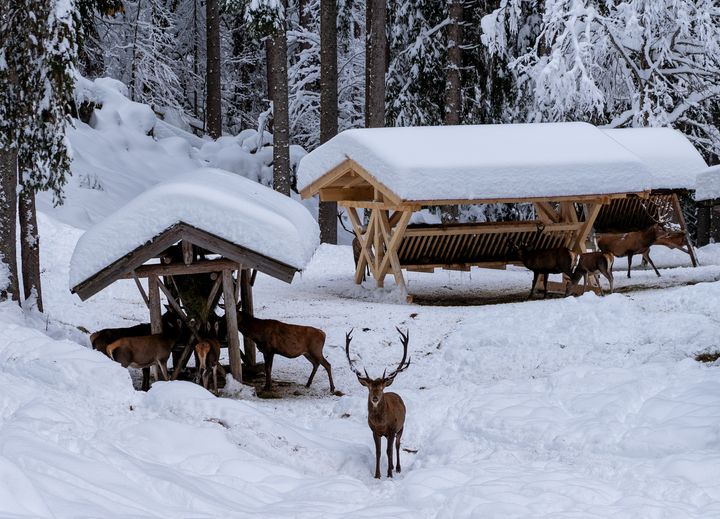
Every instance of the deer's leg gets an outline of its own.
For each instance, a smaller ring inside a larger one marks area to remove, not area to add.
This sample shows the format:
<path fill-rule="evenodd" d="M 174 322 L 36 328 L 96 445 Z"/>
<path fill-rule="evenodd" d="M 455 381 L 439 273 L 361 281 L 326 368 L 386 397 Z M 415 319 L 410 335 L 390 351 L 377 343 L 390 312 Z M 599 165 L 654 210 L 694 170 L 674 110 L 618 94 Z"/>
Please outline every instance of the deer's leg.
<path fill-rule="evenodd" d="M 328 375 L 330 387 L 330 391 L 334 393 L 335 391 L 335 387 L 333 381 L 330 363 L 323 357 L 321 356 L 320 364 L 323 366 L 326 371 Z"/>
<path fill-rule="evenodd" d="M 374 432 L 373 431 L 373 436 L 375 444 L 376 460 L 376 465 L 374 478 L 380 479 L 380 461 L 381 441 L 381 437 Z"/>
<path fill-rule="evenodd" d="M 535 272 L 533 272 L 533 280 L 530 293 L 528 299 L 532 299 L 537 282 L 539 277 L 539 273 Z"/>
<path fill-rule="evenodd" d="M 633 254 L 630 254 L 627 256 L 628 260 L 628 268 L 627 277 L 630 278 L 631 278 L 631 267 Z"/>
<path fill-rule="evenodd" d="M 313 366 L 312 371 L 306 384 L 306 387 L 309 388 L 316 373 L 319 365 L 319 363 L 311 354 L 307 353 L 303 355 L 311 362 Z"/>
<path fill-rule="evenodd" d="M 401 437 L 404 429 L 400 429 L 396 435 L 395 439 L 396 457 L 396 472 L 400 473 L 401 471 L 400 456 L 400 449 Z"/>
<path fill-rule="evenodd" d="M 387 454 L 388 466 L 387 477 L 392 479 L 393 475 L 393 450 L 395 438 L 395 435 L 389 435 L 387 438 L 387 451 L 386 449 Z"/>
<path fill-rule="evenodd" d="M 265 383 L 264 390 L 269 391 L 271 390 L 271 374 L 273 358 L 274 354 L 271 353 L 264 354 L 265 379 Z"/>
<path fill-rule="evenodd" d="M 661 275 L 649 256 L 649 250 L 644 253 L 643 252 L 643 256 L 653 268 L 657 276 L 660 277 Z"/>
<path fill-rule="evenodd" d="M 148 391 L 150 387 L 150 369 L 151 368 L 147 367 L 142 369 L 143 378 L 141 388 L 142 391 Z"/>

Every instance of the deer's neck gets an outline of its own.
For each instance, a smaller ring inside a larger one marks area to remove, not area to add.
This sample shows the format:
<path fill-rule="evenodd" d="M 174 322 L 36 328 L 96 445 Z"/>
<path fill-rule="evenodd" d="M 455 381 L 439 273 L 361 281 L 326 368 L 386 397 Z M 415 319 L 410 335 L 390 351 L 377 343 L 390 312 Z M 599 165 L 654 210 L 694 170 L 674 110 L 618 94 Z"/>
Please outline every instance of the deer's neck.
<path fill-rule="evenodd" d="M 384 398 L 378 403 L 377 407 L 373 405 L 370 399 L 368 399 L 368 418 L 370 422 L 375 423 L 380 423 L 384 422 L 384 418 L 386 413 L 386 401 Z"/>

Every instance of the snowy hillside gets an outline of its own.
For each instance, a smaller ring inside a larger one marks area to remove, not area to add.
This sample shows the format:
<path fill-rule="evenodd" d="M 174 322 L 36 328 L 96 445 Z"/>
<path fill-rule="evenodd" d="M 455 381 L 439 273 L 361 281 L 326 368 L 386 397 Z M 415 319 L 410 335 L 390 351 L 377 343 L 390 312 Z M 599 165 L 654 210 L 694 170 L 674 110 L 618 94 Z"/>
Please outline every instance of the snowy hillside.
<path fill-rule="evenodd" d="M 68 132 L 73 156 L 72 175 L 65 189 L 66 199 L 72 202 L 53 208 L 50 193 L 43 193 L 38 198 L 39 209 L 72 226 L 85 229 L 98 222 L 132 199 L 158 183 L 202 167 L 212 167 L 226 170 L 267 185 L 272 184 L 272 136 L 266 132 L 261 138 L 256 130 L 248 129 L 235 136 L 225 136 L 215 141 L 203 139 L 158 118 L 149 106 L 131 101 L 126 97 L 127 89 L 121 82 L 108 78 L 102 78 L 91 81 L 79 77 L 76 98 L 79 106 L 84 102 L 94 103 L 95 108 L 87 123 L 74 119 L 75 127 Z M 291 146 L 291 162 L 294 168 L 305 153 L 300 146 Z"/>

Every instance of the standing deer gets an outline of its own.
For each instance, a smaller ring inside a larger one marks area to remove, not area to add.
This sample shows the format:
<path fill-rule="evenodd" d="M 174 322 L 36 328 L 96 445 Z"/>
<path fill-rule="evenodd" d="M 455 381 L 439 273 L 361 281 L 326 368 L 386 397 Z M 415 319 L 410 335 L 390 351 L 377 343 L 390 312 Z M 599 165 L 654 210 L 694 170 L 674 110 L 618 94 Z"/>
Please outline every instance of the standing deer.
<path fill-rule="evenodd" d="M 338 214 L 337 216 L 341 225 L 345 231 L 353 235 L 352 245 L 353 255 L 354 262 L 356 270 L 362 251 L 362 247 L 359 239 L 357 235 L 354 231 L 349 230 L 345 225 L 342 219 L 341 214 Z M 367 275 L 369 275 L 369 267 L 366 263 L 363 273 L 362 277 L 362 281 L 366 280 Z"/>
<path fill-rule="evenodd" d="M 565 247 L 561 247 L 542 250 L 529 250 L 524 244 L 518 245 L 510 241 L 510 245 L 517 250 L 519 258 L 525 267 L 533 272 L 533 280 L 530 293 L 528 299 L 532 299 L 538 279 L 540 275 L 544 276 L 543 283 L 544 299 L 548 295 L 547 288 L 549 274 L 563 274 L 571 278 L 577 253 Z M 568 292 L 570 284 L 566 289 L 566 296 Z"/>
<path fill-rule="evenodd" d="M 328 375 L 331 393 L 335 391 L 330 365 L 323 355 L 323 351 L 326 335 L 322 330 L 313 327 L 289 324 L 275 320 L 265 319 L 259 319 L 239 311 L 237 315 L 238 330 L 245 336 L 253 340 L 264 357 L 265 377 L 264 391 L 271 391 L 271 375 L 273 359 L 275 354 L 288 358 L 295 358 L 302 355 L 314 366 L 305 387 L 310 387 L 319 365 L 323 366 Z"/>
<path fill-rule="evenodd" d="M 601 295 L 604 295 L 599 280 L 598 274 L 600 273 L 608 280 L 611 294 L 613 293 L 613 288 L 614 280 L 612 272 L 612 268 L 614 260 L 614 256 L 609 253 L 597 252 L 581 253 L 574 271 L 570 278 L 572 287 L 577 284 L 580 278 L 584 278 L 584 290 L 587 290 L 589 276 L 594 276 L 600 289 Z"/>
<path fill-rule="evenodd" d="M 214 338 L 207 338 L 197 343 L 194 348 L 197 358 L 199 362 L 198 367 L 198 378 L 204 388 L 209 390 L 209 383 L 210 375 L 212 372 L 214 393 L 218 392 L 217 378 L 217 371 L 219 366 L 219 362 L 221 350 L 221 346 L 218 340 Z"/>
<path fill-rule="evenodd" d="M 605 234 L 599 235 L 597 241 L 599 249 L 603 252 L 612 254 L 616 257 L 628 257 L 628 265 L 627 278 L 631 277 L 632 256 L 639 254 L 651 265 L 658 277 L 661 275 L 649 256 L 650 247 L 660 239 L 664 239 L 668 233 L 663 227 L 661 223 L 656 223 L 651 226 L 643 230 L 619 234 Z"/>
<path fill-rule="evenodd" d="M 403 347 L 403 356 L 396 369 L 387 376 L 384 371 L 382 377 L 373 380 L 364 369 L 364 376 L 355 368 L 350 356 L 349 349 L 352 338 L 352 330 L 346 334 L 346 345 L 345 350 L 347 359 L 351 368 L 356 375 L 359 382 L 368 389 L 368 424 L 373 434 L 376 455 L 375 478 L 380 479 L 381 437 L 387 438 L 387 450 L 388 468 L 387 477 L 391 478 L 393 470 L 393 443 L 394 441 L 397 457 L 396 472 L 401 473 L 400 454 L 400 444 L 405 422 L 406 408 L 402 399 L 399 395 L 393 392 L 384 393 L 384 389 L 392 384 L 397 374 L 405 370 L 410 364 L 410 359 L 406 362 L 409 337 L 409 331 L 403 334 L 400 329 L 396 328 L 400 334 Z"/>
<path fill-rule="evenodd" d="M 107 346 L 106 352 L 109 357 L 126 368 L 130 367 L 144 370 L 153 366 L 158 367 L 164 380 L 168 380 L 167 362 L 173 347 L 179 339 L 183 331 L 182 322 L 178 319 L 172 327 L 175 333 L 171 336 L 167 334 L 156 334 L 152 335 L 121 338 Z M 142 391 L 147 391 L 149 387 L 149 381 L 143 377 Z"/>

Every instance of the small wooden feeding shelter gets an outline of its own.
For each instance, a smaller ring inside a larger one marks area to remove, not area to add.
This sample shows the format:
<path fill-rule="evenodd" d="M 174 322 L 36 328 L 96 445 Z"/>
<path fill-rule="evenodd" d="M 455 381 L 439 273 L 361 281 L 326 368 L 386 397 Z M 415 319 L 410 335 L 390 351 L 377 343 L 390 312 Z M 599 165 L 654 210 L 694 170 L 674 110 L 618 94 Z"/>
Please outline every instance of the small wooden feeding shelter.
<path fill-rule="evenodd" d="M 197 338 L 202 332 L 200 323 L 191 321 L 191 316 L 202 316 L 200 320 L 213 313 L 221 294 L 224 304 L 230 365 L 233 378 L 242 381 L 241 358 L 237 321 L 237 309 L 253 315 L 253 286 L 256 274 L 260 272 L 288 283 L 307 264 L 318 244 L 319 228 L 310 213 L 298 202 L 238 175 L 219 170 L 201 169 L 151 188 L 87 231 L 78 242 L 71 261 L 70 278 L 71 291 L 84 301 L 119 279 L 133 279 L 149 309 L 152 333 L 162 333 L 161 292 Z M 184 369 L 191 352 L 191 345 L 186 344 L 181 354 L 174 356 L 173 379 Z M 243 362 L 252 367 L 255 363 L 255 344 L 245 338 Z M 191 305 L 187 290 L 201 293 L 199 307 Z M 199 282 L 185 283 L 188 278 Z M 142 279 L 147 279 L 147 286 L 143 286 Z"/>
<path fill-rule="evenodd" d="M 689 237 L 685 219 L 681 210 L 680 197 L 686 196 L 694 189 L 698 173 L 706 169 L 707 165 L 701 155 L 687 138 L 679 131 L 669 128 L 623 128 L 601 130 L 641 159 L 647 166 L 651 176 L 651 188 L 649 201 L 631 198 L 617 199 L 601 209 L 595 224 L 595 229 L 597 233 L 614 232 L 629 232 L 644 229 L 654 224 L 662 213 L 669 215 L 669 221 L 685 234 L 685 243 L 688 249 L 693 267 L 697 265 L 697 259 Z"/>
<path fill-rule="evenodd" d="M 717 242 L 720 229 L 720 165 L 716 165 L 707 168 L 697 175 L 695 198 L 698 207 L 697 238 L 699 245 L 705 245 L 710 242 L 711 236 Z"/>
<path fill-rule="evenodd" d="M 343 132 L 304 157 L 299 165 L 298 186 L 303 197 L 319 196 L 321 201 L 336 201 L 346 209 L 362 248 L 354 280 L 360 284 L 367 265 L 378 286 L 383 286 L 385 276 L 392 273 L 398 286 L 406 291 L 402 269 L 427 272 L 437 268 L 468 270 L 471 266 L 503 268 L 508 264 L 520 264 L 512 243 L 526 243 L 536 250 L 564 246 L 584 252 L 586 239 L 602 207 L 617 199 L 647 198 L 650 174 L 641 160 L 596 127 L 585 123 L 533 124 L 357 129 Z M 425 208 L 444 205 L 467 205 L 492 203 L 532 203 L 535 210 L 535 219 L 526 221 L 412 225 L 413 214 Z M 357 209 L 365 209 L 366 226 Z"/>

